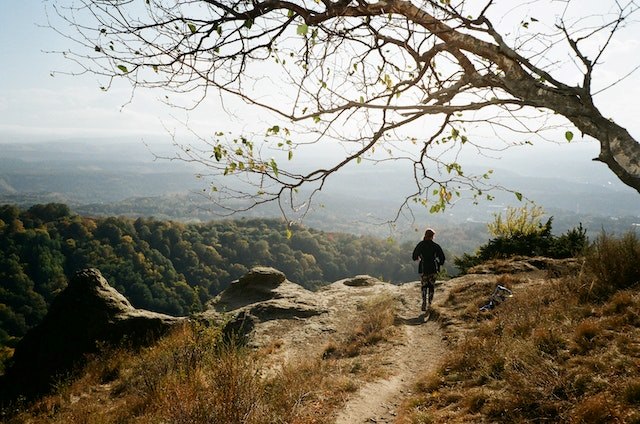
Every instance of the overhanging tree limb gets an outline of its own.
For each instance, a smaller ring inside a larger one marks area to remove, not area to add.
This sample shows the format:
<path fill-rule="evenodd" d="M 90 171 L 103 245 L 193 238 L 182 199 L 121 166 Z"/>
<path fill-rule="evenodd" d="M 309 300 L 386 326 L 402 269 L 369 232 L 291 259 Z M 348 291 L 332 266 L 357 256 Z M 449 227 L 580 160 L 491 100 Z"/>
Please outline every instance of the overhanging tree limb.
<path fill-rule="evenodd" d="M 256 192 L 228 190 L 238 198 L 272 202 L 310 183 L 316 193 L 328 177 L 356 159 L 382 160 L 373 151 L 408 142 L 412 153 L 403 157 L 416 167 L 415 188 L 410 197 L 428 199 L 431 186 L 438 180 L 444 191 L 428 202 L 444 205 L 449 199 L 447 186 L 466 185 L 474 191 L 475 182 L 461 172 L 449 179 L 440 180 L 430 171 L 442 165 L 450 171 L 458 168 L 432 152 L 436 144 L 465 144 L 469 137 L 461 133 L 464 122 L 479 123 L 473 113 L 496 113 L 486 121 L 517 132 L 514 110 L 557 114 L 600 142 L 600 159 L 626 184 L 640 192 L 640 145 L 625 129 L 603 116 L 593 102 L 593 72 L 614 36 L 638 9 L 634 1 L 613 2 L 612 16 L 595 27 L 579 28 L 580 19 L 567 23 L 568 0 L 555 24 L 556 32 L 541 39 L 509 37 L 498 28 L 491 12 L 498 6 L 491 0 L 479 6 L 474 2 L 383 0 L 296 1 L 150 0 L 145 3 L 96 0 L 58 0 L 58 14 L 77 31 L 66 35 L 78 42 L 78 49 L 66 54 L 88 71 L 108 78 L 127 78 L 134 87 L 163 88 L 187 95 L 199 93 L 184 107 L 195 108 L 215 88 L 273 113 L 283 121 L 267 130 L 267 138 L 280 138 L 279 148 L 289 154 L 308 143 L 342 142 L 346 152 L 344 158 L 309 172 L 290 172 L 252 147 L 238 137 L 217 136 L 208 141 L 215 159 L 190 157 L 210 167 L 216 174 L 244 174 Z M 567 82 L 547 64 L 560 62 L 552 53 L 561 48 L 582 66 L 580 83 Z M 401 133 L 429 116 L 445 117 L 441 124 L 416 138 Z M 258 90 L 267 74 L 283 81 L 280 90 L 266 96 Z M 582 43 L 607 31 L 604 42 L 590 55 L 581 49 Z M 292 97 L 286 98 L 286 87 L 294 87 Z M 537 3 L 551 7 L 553 2 L 542 0 Z"/>

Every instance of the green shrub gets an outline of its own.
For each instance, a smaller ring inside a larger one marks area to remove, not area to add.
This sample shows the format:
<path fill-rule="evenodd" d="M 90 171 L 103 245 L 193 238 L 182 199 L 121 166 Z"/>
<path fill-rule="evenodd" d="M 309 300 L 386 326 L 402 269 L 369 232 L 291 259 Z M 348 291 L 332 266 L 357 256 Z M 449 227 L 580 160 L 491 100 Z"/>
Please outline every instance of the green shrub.
<path fill-rule="evenodd" d="M 474 255 L 464 254 L 460 257 L 454 259 L 454 263 L 462 273 L 466 273 L 468 269 L 491 259 L 506 258 L 516 256 L 544 256 L 557 259 L 573 257 L 583 253 L 588 245 L 588 239 L 586 235 L 586 230 L 580 225 L 559 236 L 555 236 L 551 233 L 553 220 L 551 216 L 544 225 L 539 223 L 536 231 L 531 231 L 531 226 L 527 226 L 527 231 L 520 232 L 513 230 L 499 235 L 480 247 Z"/>

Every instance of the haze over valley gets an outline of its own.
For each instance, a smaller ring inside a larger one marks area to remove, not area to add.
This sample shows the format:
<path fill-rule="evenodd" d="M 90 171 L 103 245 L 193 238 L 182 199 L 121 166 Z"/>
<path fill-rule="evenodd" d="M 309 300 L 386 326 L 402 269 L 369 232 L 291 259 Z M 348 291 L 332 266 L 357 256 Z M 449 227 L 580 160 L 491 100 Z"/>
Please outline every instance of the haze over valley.
<path fill-rule="evenodd" d="M 224 212 L 217 208 L 207 198 L 212 182 L 196 175 L 207 171 L 181 161 L 154 160 L 154 155 L 172 156 L 171 146 L 150 143 L 150 148 L 140 140 L 76 140 L 26 143 L 2 143 L 0 151 L 0 202 L 27 206 L 38 203 L 57 202 L 69 204 L 73 210 L 81 214 L 146 216 L 191 221 L 221 219 Z M 621 183 L 602 165 L 589 160 L 594 156 L 589 145 L 584 144 L 552 145 L 537 148 L 527 146 L 504 152 L 501 158 L 465 157 L 460 160 L 464 172 L 482 174 L 492 169 L 491 182 L 517 192 L 541 206 L 554 218 L 554 229 L 561 232 L 582 222 L 590 233 L 597 233 L 602 229 L 614 233 L 622 233 L 640 221 L 640 197 L 631 189 Z M 312 209 L 303 219 L 303 224 L 320 229 L 406 238 L 415 238 L 415 227 L 427 225 L 442 227 L 479 224 L 480 229 L 507 205 L 522 205 L 510 191 L 492 190 L 493 201 L 481 199 L 476 206 L 470 199 L 458 199 L 442 213 L 430 214 L 425 208 L 412 205 L 413 216 L 403 212 L 392 229 L 383 223 L 394 218 L 405 197 L 413 193 L 411 170 L 406 163 L 388 162 L 374 165 L 363 162 L 349 167 L 332 176 L 314 201 Z M 280 212 L 274 203 L 230 217 L 280 217 Z M 226 177 L 224 183 L 233 184 L 233 177 Z"/>

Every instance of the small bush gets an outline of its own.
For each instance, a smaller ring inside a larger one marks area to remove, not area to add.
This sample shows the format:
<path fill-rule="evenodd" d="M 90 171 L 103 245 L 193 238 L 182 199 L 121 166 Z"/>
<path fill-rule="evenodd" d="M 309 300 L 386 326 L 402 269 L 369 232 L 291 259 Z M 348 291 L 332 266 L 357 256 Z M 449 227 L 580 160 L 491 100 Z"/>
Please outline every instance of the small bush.
<path fill-rule="evenodd" d="M 601 331 L 601 329 L 597 321 L 590 319 L 588 319 L 583 321 L 576 327 L 574 335 L 574 340 L 578 347 L 580 351 L 584 353 L 589 350 L 595 346 L 595 340 Z"/>
<path fill-rule="evenodd" d="M 628 404 L 640 405 L 640 381 L 635 381 L 628 383 L 623 392 L 624 399 Z"/>
<path fill-rule="evenodd" d="M 464 405 L 470 413 L 475 413 L 479 412 L 488 400 L 488 395 L 485 391 L 481 390 L 476 390 L 467 395 L 464 399 Z"/>
<path fill-rule="evenodd" d="M 540 351 L 550 355 L 556 355 L 558 352 L 566 347 L 566 343 L 563 337 L 559 333 L 548 328 L 543 328 L 537 327 L 532 334 L 532 340 L 534 344 Z"/>
<path fill-rule="evenodd" d="M 588 240 L 585 229 L 580 225 L 559 236 L 555 236 L 551 233 L 553 216 L 544 224 L 539 221 L 544 212 L 539 208 L 531 208 L 524 207 L 519 209 L 509 208 L 505 219 L 500 215 L 496 215 L 494 223 L 487 224 L 491 234 L 495 236 L 484 245 L 480 246 L 474 255 L 465 254 L 454 259 L 454 263 L 461 273 L 465 273 L 472 267 L 493 259 L 507 258 L 515 256 L 544 256 L 552 258 L 565 258 L 574 257 L 584 252 L 588 245 Z"/>
<path fill-rule="evenodd" d="M 437 372 L 430 372 L 420 378 L 416 384 L 415 388 L 417 392 L 422 393 L 429 394 L 435 391 L 443 385 L 444 381 L 441 375 Z"/>
<path fill-rule="evenodd" d="M 623 312 L 627 309 L 635 305 L 635 300 L 633 296 L 630 292 L 626 291 L 621 291 L 623 292 L 618 292 L 613 295 L 604 309 L 605 312 L 610 315 L 619 314 Z"/>
<path fill-rule="evenodd" d="M 618 421 L 615 411 L 615 406 L 611 400 L 605 396 L 600 394 L 582 400 L 575 408 L 572 415 L 572 422 L 576 424 L 599 424 Z"/>

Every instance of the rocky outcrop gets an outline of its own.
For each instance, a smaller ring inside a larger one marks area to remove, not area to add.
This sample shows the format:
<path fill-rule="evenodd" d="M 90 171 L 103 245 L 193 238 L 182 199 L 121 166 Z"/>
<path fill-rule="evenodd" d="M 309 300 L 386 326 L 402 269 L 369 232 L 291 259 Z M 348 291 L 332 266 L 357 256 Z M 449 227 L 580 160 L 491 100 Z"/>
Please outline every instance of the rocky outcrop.
<path fill-rule="evenodd" d="M 282 272 L 270 267 L 256 267 L 239 279 L 231 283 L 229 287 L 210 302 L 208 310 L 198 316 L 206 321 L 225 322 L 225 332 L 232 333 L 242 341 L 247 341 L 249 335 L 259 324 L 275 320 L 291 320 L 307 318 L 326 313 L 327 310 L 322 300 L 312 292 L 295 283 L 288 280 Z"/>
<path fill-rule="evenodd" d="M 529 257 L 517 256 L 511 258 L 490 260 L 469 269 L 466 274 L 488 274 L 493 275 L 527 273 L 543 271 L 548 277 L 553 277 L 575 273 L 579 271 L 582 265 L 582 260 L 576 258 L 562 259 L 555 259 L 544 257 Z"/>
<path fill-rule="evenodd" d="M 230 286 L 218 296 L 212 300 L 210 306 L 213 311 L 220 313 L 233 311 L 238 313 L 242 312 L 256 317 L 261 321 L 277 319 L 304 318 L 324 313 L 326 309 L 314 293 L 297 284 L 288 281 L 283 273 L 275 269 L 267 267 L 256 267 L 238 280 L 232 282 Z"/>
<path fill-rule="evenodd" d="M 381 283 L 381 281 L 374 277 L 367 275 L 357 275 L 355 277 L 343 280 L 342 281 L 343 284 L 350 287 L 370 287 Z"/>
<path fill-rule="evenodd" d="M 76 273 L 67 286 L 52 303 L 48 313 L 40 324 L 28 332 L 16 348 L 13 358 L 13 362 L 0 384 L 3 398 L 10 399 L 19 396 L 29 397 L 45 392 L 58 378 L 67 376 L 81 363 L 86 355 L 96 351 L 99 344 L 105 343 L 112 344 L 125 343 L 132 346 L 149 344 L 169 329 L 185 319 L 134 308 L 124 296 L 110 286 L 97 269 L 86 269 Z"/>
<path fill-rule="evenodd" d="M 187 320 L 134 308 L 124 296 L 111 287 L 97 269 L 87 269 L 77 273 L 52 304 L 47 315 L 39 325 L 27 333 L 16 348 L 12 364 L 0 382 L 0 398 L 6 401 L 21 396 L 29 398 L 44 393 L 60 378 L 64 378 L 81 366 L 86 355 L 97 351 L 100 345 L 125 343 L 129 346 L 150 344 L 172 327 Z M 211 301 L 208 310 L 190 319 L 224 325 L 224 331 L 240 342 L 264 339 L 275 331 L 303 327 L 310 338 L 336 330 L 326 321 L 328 316 L 356 304 L 363 299 L 384 291 L 387 284 L 369 276 L 361 275 L 337 282 L 316 294 L 288 280 L 282 272 L 269 267 L 255 267 Z"/>

